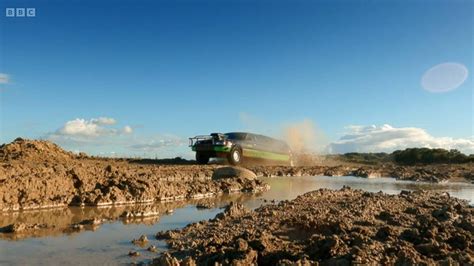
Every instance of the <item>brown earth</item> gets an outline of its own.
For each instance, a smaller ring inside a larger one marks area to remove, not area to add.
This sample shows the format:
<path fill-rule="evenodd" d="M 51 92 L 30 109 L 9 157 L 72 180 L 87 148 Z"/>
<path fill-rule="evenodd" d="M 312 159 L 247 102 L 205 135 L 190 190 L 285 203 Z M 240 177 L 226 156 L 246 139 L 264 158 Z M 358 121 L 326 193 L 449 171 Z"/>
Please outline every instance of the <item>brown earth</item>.
<path fill-rule="evenodd" d="M 77 155 L 63 150 L 55 144 L 45 141 L 35 141 L 18 139 L 13 142 L 0 147 L 0 211 L 66 206 L 78 206 L 82 205 L 97 206 L 103 205 L 191 199 L 214 196 L 225 193 L 242 192 L 255 192 L 268 189 L 268 185 L 259 180 L 238 177 L 212 180 L 211 176 L 218 165 L 201 166 L 197 165 L 168 165 L 142 164 L 125 160 L 92 158 L 83 154 Z"/>
<path fill-rule="evenodd" d="M 442 264 L 447 265 L 474 265 L 474 208 L 465 201 L 450 197 L 448 193 L 418 192 L 403 191 L 398 195 L 389 195 L 381 193 L 370 193 L 345 187 L 339 191 L 324 189 L 307 193 L 291 201 L 283 201 L 277 204 L 263 206 L 253 211 L 248 210 L 239 204 L 230 204 L 225 211 L 211 220 L 191 224 L 182 229 L 160 232 L 156 235 L 158 239 L 166 239 L 171 250 L 153 261 L 155 265 L 249 265 L 255 264 L 266 265 L 347 265 L 355 264 L 426 265 Z"/>
<path fill-rule="evenodd" d="M 334 166 L 315 165 L 313 166 L 297 166 L 293 167 L 285 166 L 252 166 L 248 168 L 258 175 L 267 177 L 280 176 L 353 176 L 369 178 L 384 177 L 392 177 L 401 180 L 436 182 L 457 181 L 461 181 L 474 182 L 474 164 L 444 164 L 416 166 L 401 166 L 393 164 L 371 165 L 342 164 Z"/>
<path fill-rule="evenodd" d="M 223 193 L 242 192 L 254 192 L 268 189 L 268 185 L 248 174 L 235 178 L 211 178 L 220 165 L 193 165 L 191 161 L 179 159 L 164 160 L 142 160 L 95 158 L 82 153 L 78 155 L 65 151 L 58 146 L 48 141 L 25 140 L 19 138 L 11 143 L 0 146 L 0 211 L 19 210 L 65 206 L 78 206 L 85 205 L 94 206 L 129 203 L 163 201 L 216 196 Z M 416 180 L 438 182 L 449 180 L 467 180 L 474 181 L 474 164 L 419 166 L 397 166 L 392 164 L 378 165 L 352 165 L 342 164 L 334 166 L 315 165 L 292 167 L 288 166 L 250 165 L 246 167 L 258 176 L 341 176 L 350 175 L 364 177 L 394 177 L 405 180 Z"/>

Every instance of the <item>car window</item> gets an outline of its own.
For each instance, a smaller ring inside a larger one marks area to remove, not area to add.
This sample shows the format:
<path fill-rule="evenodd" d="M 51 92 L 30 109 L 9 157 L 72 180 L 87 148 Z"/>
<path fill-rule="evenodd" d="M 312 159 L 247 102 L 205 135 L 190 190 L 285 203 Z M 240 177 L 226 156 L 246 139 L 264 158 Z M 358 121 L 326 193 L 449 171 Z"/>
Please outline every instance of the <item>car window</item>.
<path fill-rule="evenodd" d="M 226 139 L 235 140 L 245 140 L 247 135 L 246 133 L 225 133 L 227 134 L 223 134 L 228 138 Z"/>
<path fill-rule="evenodd" d="M 255 136 L 250 134 L 247 134 L 246 140 L 250 141 L 255 142 L 257 141 Z"/>

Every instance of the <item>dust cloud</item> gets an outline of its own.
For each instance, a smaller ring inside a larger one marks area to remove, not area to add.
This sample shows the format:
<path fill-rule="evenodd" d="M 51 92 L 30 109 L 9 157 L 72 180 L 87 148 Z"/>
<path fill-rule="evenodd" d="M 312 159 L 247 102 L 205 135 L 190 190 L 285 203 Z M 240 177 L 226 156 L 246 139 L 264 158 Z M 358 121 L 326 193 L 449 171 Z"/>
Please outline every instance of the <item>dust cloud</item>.
<path fill-rule="evenodd" d="M 298 122 L 288 124 L 283 126 L 283 137 L 285 141 L 289 144 L 293 151 L 300 152 L 316 149 L 317 131 L 315 124 L 310 119 L 305 119 L 305 120 Z"/>
<path fill-rule="evenodd" d="M 271 136 L 286 141 L 292 150 L 293 154 L 320 155 L 328 145 L 329 141 L 322 129 L 320 129 L 314 121 L 307 118 L 302 120 L 278 123 L 270 123 L 259 117 L 254 116 L 247 113 L 240 113 L 240 120 L 246 131 Z"/>

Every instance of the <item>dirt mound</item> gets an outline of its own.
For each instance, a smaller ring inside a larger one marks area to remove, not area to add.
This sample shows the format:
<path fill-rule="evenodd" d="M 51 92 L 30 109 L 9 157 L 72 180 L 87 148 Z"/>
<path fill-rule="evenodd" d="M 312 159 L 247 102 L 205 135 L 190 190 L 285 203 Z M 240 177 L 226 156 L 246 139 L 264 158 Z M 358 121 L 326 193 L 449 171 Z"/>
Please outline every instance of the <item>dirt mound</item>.
<path fill-rule="evenodd" d="M 182 165 L 168 165 L 136 163 L 119 159 L 103 159 L 77 155 L 65 151 L 51 142 L 18 139 L 0 148 L 0 211 L 28 209 L 73 205 L 78 206 L 85 205 L 94 206 L 143 202 L 164 201 L 213 197 L 223 193 L 240 192 L 255 192 L 268 189 L 268 186 L 261 181 L 238 178 L 211 180 L 212 173 L 218 166 Z"/>
<path fill-rule="evenodd" d="M 233 178 L 241 178 L 248 179 L 252 180 L 257 178 L 256 174 L 250 170 L 247 169 L 242 167 L 229 166 L 227 167 L 220 167 L 215 170 L 212 176 L 212 179 Z"/>
<path fill-rule="evenodd" d="M 151 161 L 133 161 L 129 160 L 92 158 L 85 155 L 75 155 L 48 141 L 25 140 L 19 138 L 9 144 L 0 146 L 0 211 L 51 207 L 73 205 L 89 205 L 93 206 L 142 202 L 147 202 L 212 197 L 223 193 L 242 192 L 256 192 L 269 188 L 264 182 L 253 177 L 258 176 L 286 176 L 353 175 L 366 177 L 391 176 L 403 179 L 439 182 L 455 178 L 473 179 L 474 164 L 401 167 L 392 165 L 378 166 L 303 166 L 296 167 L 282 166 L 253 166 L 248 169 L 223 167 L 216 171 L 215 177 L 230 177 L 210 179 L 218 165 L 162 164 Z M 184 163 L 181 159 L 176 162 Z"/>
<path fill-rule="evenodd" d="M 474 208 L 465 201 L 450 197 L 447 193 L 419 192 L 402 191 L 399 195 L 389 195 L 381 193 L 370 193 L 345 187 L 338 191 L 323 189 L 305 194 L 292 201 L 283 201 L 276 205 L 265 205 L 253 211 L 243 211 L 231 216 L 227 211 L 214 219 L 189 225 L 184 228 L 157 234 L 158 237 L 167 236 L 167 242 L 171 248 L 169 257 L 175 259 L 193 260 L 199 265 L 248 265 L 252 264 L 269 265 L 315 265 L 320 264 L 327 265 L 376 264 L 400 265 L 439 264 L 454 265 L 458 263 L 468 265 L 474 264 Z M 239 209 L 237 204 L 227 209 Z M 159 259 L 154 262 L 159 265 Z"/>
<path fill-rule="evenodd" d="M 33 162 L 44 161 L 49 161 L 68 160 L 74 158 L 75 156 L 73 153 L 65 151 L 57 145 L 53 143 L 48 141 L 32 140 L 17 138 L 12 142 L 8 144 L 4 144 L 0 146 L 0 160 L 3 161 L 20 160 Z"/>

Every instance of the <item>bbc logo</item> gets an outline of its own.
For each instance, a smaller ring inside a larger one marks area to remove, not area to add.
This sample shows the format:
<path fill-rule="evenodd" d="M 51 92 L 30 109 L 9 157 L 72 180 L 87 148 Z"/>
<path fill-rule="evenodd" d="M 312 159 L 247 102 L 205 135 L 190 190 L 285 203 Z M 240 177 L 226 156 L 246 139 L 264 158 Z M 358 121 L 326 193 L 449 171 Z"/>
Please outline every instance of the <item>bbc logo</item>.
<path fill-rule="evenodd" d="M 6 17 L 35 17 L 36 15 L 36 9 L 34 8 L 6 8 Z"/>

